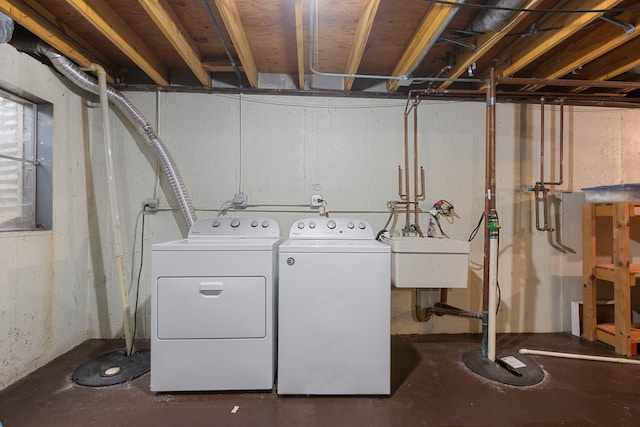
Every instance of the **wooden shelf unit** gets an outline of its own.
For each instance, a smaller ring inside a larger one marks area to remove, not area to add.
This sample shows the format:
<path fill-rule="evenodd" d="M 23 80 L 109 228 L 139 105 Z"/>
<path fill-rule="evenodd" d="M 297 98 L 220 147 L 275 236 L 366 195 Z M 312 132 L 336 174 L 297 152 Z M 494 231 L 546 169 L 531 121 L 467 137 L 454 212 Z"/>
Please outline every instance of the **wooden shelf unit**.
<path fill-rule="evenodd" d="M 640 202 L 616 202 L 614 203 L 587 203 L 583 204 L 583 317 L 583 338 L 591 341 L 598 340 L 613 346 L 617 353 L 628 357 L 637 354 L 637 343 L 640 343 L 640 330 L 633 328 L 631 321 L 631 286 L 635 286 L 636 278 L 640 276 L 640 264 L 630 264 L 629 235 L 630 217 L 640 216 Z M 614 325 L 598 325 L 596 313 L 597 297 L 597 280 L 613 282 L 615 319 Z M 596 217 L 612 217 L 612 264 L 598 264 L 596 257 Z"/>

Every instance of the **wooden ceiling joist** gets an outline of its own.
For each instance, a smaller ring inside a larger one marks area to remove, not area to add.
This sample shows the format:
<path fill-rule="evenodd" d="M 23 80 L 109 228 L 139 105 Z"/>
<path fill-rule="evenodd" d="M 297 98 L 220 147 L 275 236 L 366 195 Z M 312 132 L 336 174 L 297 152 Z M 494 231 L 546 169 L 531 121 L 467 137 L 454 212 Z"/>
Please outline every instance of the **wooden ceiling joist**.
<path fill-rule="evenodd" d="M 350 54 L 347 67 L 345 71 L 346 74 L 356 74 L 361 62 L 369 36 L 371 32 L 378 8 L 380 4 L 380 0 L 367 0 L 364 4 L 354 39 L 354 42 Z M 347 77 L 345 80 L 345 90 L 351 90 L 355 79 L 352 77 Z"/>
<path fill-rule="evenodd" d="M 557 28 L 557 30 L 541 32 L 523 39 L 517 46 L 516 53 L 506 57 L 499 61 L 496 67 L 496 76 L 508 77 L 513 75 L 583 28 L 590 23 L 598 18 L 598 13 L 557 13 L 552 15 L 545 21 L 544 26 L 550 28 Z M 590 9 L 594 10 L 607 9 L 615 6 L 622 0 L 601 0 L 596 3 L 592 3 L 587 6 L 583 0 L 570 0 L 562 9 L 571 10 Z"/>
<path fill-rule="evenodd" d="M 608 24 L 604 24 L 589 33 L 574 43 L 565 47 L 560 51 L 550 60 L 544 62 L 536 67 L 536 73 L 540 78 L 555 79 L 564 76 L 607 53 L 610 52 L 640 35 L 640 17 L 637 12 L 626 12 L 616 17 L 623 22 L 633 22 L 635 30 L 632 34 L 628 34 L 622 29 L 615 28 Z M 534 91 L 544 87 L 541 85 L 533 85 L 527 88 L 528 91 Z"/>
<path fill-rule="evenodd" d="M 457 78 L 467 71 L 469 67 L 482 57 L 522 21 L 528 14 L 528 12 L 522 11 L 517 13 L 504 25 L 500 29 L 480 35 L 475 43 L 477 47 L 474 51 L 469 51 L 462 55 L 456 58 L 456 64 L 450 72 L 448 77 Z M 537 8 L 535 7 L 543 1 L 541 0 L 530 0 L 521 6 L 521 8 L 531 10 Z M 445 81 L 439 87 L 439 89 L 445 89 L 453 83 L 453 81 Z"/>
<path fill-rule="evenodd" d="M 628 43 L 627 43 L 610 53 L 589 64 L 588 68 L 585 68 L 581 74 L 579 75 L 581 79 L 589 80 L 602 81 L 609 80 L 614 78 L 637 67 L 640 67 L 640 57 L 637 55 L 640 50 L 640 38 L 636 38 Z M 573 92 L 579 92 L 589 88 L 587 86 L 574 89 Z"/>
<path fill-rule="evenodd" d="M 295 15 L 296 37 L 297 66 L 298 70 L 298 86 L 300 90 L 304 90 L 305 86 L 304 45 L 303 20 L 303 15 L 302 0 L 296 0 L 295 5 Z"/>
<path fill-rule="evenodd" d="M 205 86 L 211 86 L 211 78 L 207 72 L 203 67 L 200 58 L 200 54 L 195 44 L 185 27 L 173 11 L 167 0 L 138 0 L 140 4 L 188 66 L 198 79 Z"/>
<path fill-rule="evenodd" d="M 108 74 L 110 69 L 116 70 L 115 68 L 106 57 L 91 44 L 82 38 L 67 25 L 52 14 L 36 0 L 23 0 L 23 2 L 30 6 L 35 11 L 55 26 L 64 34 L 87 51 L 94 57 L 99 60 L 98 64 L 105 68 Z"/>
<path fill-rule="evenodd" d="M 234 0 L 215 0 L 215 3 L 225 24 L 227 30 L 232 39 L 232 42 L 243 66 L 247 78 L 250 84 L 254 88 L 258 86 L 258 73 L 246 34 L 243 27 L 239 13 Z"/>
<path fill-rule="evenodd" d="M 105 64 L 104 58 L 98 57 L 83 47 L 71 41 L 68 35 L 61 29 L 50 21 L 40 13 L 33 13 L 37 11 L 24 2 L 17 0 L 0 0 L 0 11 L 1 11 L 62 54 L 79 65 L 80 67 L 87 68 L 93 63 L 98 63 L 109 69 L 109 64 Z M 107 74 L 107 81 L 112 84 L 115 80 L 112 74 Z"/>
<path fill-rule="evenodd" d="M 448 5 L 434 3 L 428 10 L 414 35 L 408 45 L 400 60 L 393 71 L 392 75 L 397 77 L 404 76 L 417 66 L 423 58 L 425 52 L 427 48 L 435 43 L 450 19 L 457 11 L 457 7 Z M 389 92 L 393 92 L 397 90 L 399 86 L 397 80 L 389 80 L 387 84 L 387 88 Z"/>
<path fill-rule="evenodd" d="M 125 54 L 153 80 L 157 85 L 169 85 L 168 71 L 162 63 L 136 34 L 104 0 L 95 0 L 91 1 L 83 0 L 65 0 L 73 7 L 120 50 Z"/>

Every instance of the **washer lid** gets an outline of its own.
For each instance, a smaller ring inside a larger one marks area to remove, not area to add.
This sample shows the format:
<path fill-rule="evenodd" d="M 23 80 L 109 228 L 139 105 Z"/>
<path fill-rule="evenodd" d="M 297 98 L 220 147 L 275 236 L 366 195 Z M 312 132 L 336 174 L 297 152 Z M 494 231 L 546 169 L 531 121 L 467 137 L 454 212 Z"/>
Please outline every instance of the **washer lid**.
<path fill-rule="evenodd" d="M 303 239 L 291 239 L 282 243 L 279 247 L 279 253 L 390 253 L 390 247 L 376 240 L 344 240 L 340 239 L 336 240 L 320 239 L 311 240 Z"/>
<path fill-rule="evenodd" d="M 152 251 L 272 251 L 282 242 L 280 238 L 228 238 L 193 238 L 154 244 L 152 246 Z"/>

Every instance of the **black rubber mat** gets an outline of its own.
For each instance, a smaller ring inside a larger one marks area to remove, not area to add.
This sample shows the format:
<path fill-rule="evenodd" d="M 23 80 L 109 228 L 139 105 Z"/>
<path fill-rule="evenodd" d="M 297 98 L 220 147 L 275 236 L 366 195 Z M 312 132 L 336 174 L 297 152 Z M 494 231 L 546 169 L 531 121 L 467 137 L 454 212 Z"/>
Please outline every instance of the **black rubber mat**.
<path fill-rule="evenodd" d="M 502 351 L 496 358 L 495 362 L 483 357 L 480 348 L 463 353 L 462 360 L 468 368 L 477 374 L 488 379 L 505 384 L 516 386 L 531 386 L 539 383 L 545 378 L 545 373 L 535 360 L 525 355 L 521 355 L 515 351 L 509 350 Z"/>
<path fill-rule="evenodd" d="M 125 382 L 138 377 L 150 371 L 150 350 L 139 350 L 131 355 L 127 356 L 125 350 L 118 350 L 97 357 L 86 362 L 76 369 L 72 376 L 73 382 L 81 385 L 93 387 L 108 386 Z"/>

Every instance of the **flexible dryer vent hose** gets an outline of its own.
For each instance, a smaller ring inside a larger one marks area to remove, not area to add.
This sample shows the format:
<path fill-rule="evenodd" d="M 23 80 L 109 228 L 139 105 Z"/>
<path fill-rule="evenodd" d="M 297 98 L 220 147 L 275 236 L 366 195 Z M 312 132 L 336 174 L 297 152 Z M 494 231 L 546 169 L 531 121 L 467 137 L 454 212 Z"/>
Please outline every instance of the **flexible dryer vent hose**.
<path fill-rule="evenodd" d="M 147 142 L 160 162 L 167 177 L 184 217 L 189 230 L 195 221 L 198 221 L 186 188 L 170 154 L 155 132 L 152 126 L 128 99 L 113 87 L 109 86 L 107 91 L 109 99 L 113 105 L 119 109 Z M 86 74 L 73 62 L 46 44 L 39 42 L 35 45 L 34 51 L 46 56 L 57 70 L 79 87 L 94 94 L 99 95 L 99 87 L 93 78 Z"/>

